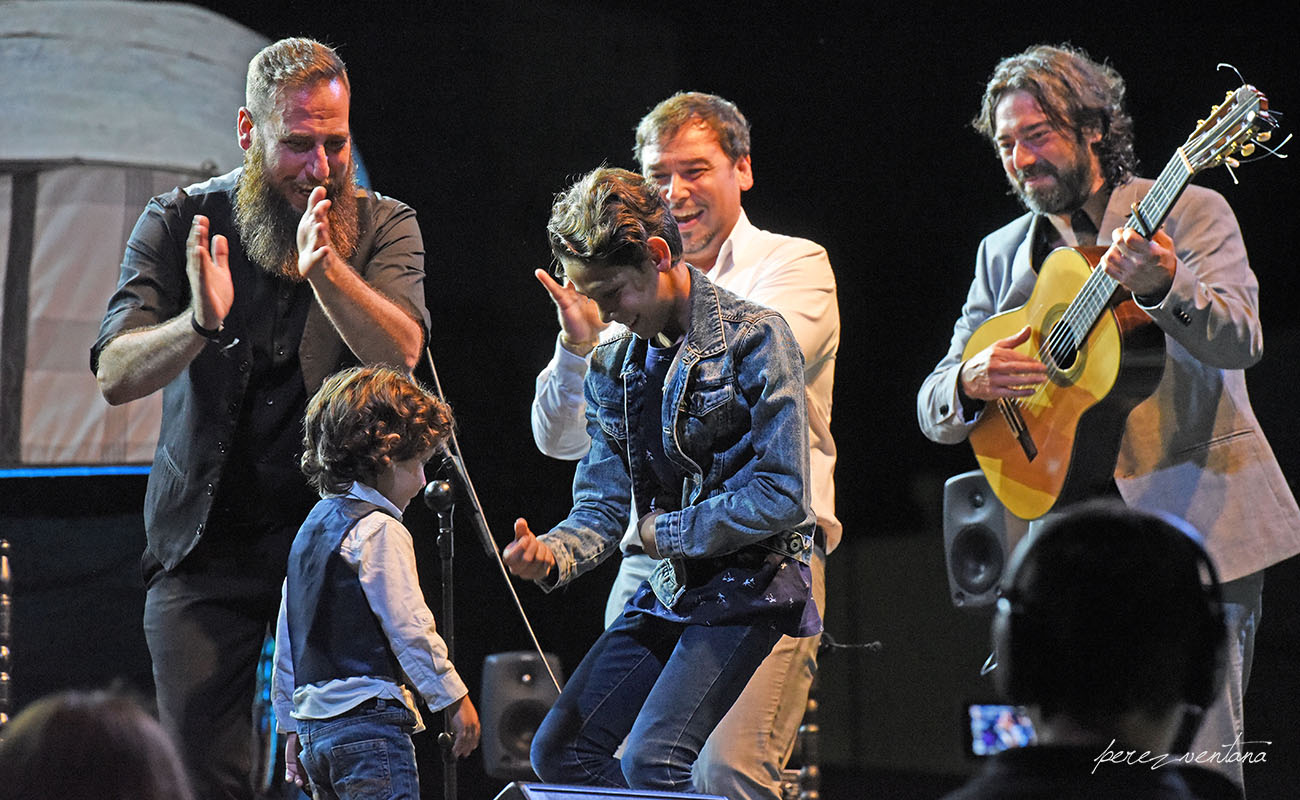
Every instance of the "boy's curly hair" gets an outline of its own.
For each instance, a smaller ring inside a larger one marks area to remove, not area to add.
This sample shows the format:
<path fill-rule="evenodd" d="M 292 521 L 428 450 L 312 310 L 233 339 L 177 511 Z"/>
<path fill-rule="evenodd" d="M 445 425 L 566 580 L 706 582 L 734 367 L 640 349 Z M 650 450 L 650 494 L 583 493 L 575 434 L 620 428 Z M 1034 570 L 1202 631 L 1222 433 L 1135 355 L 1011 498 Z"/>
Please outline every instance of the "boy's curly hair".
<path fill-rule="evenodd" d="M 342 493 L 356 480 L 373 486 L 377 476 L 391 463 L 427 455 L 444 444 L 451 434 L 454 423 L 449 406 L 405 374 L 389 367 L 368 366 L 347 369 L 330 376 L 310 401 L 306 409 L 301 467 L 310 484 L 321 493 Z"/>

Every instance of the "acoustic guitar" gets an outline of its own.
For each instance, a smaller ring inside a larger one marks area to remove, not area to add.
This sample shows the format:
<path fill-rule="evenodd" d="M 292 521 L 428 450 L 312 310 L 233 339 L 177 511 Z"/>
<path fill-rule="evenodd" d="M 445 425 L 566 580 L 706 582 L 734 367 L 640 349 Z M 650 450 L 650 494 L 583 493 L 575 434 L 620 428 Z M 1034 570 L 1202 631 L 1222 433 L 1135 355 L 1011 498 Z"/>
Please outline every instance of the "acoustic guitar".
<path fill-rule="evenodd" d="M 1112 478 L 1128 413 L 1156 389 L 1164 367 L 1164 333 L 1119 284 L 1097 266 L 1105 247 L 1062 248 L 1055 249 L 1043 262 L 1032 295 L 1024 306 L 992 316 L 974 331 L 963 352 L 963 361 L 1029 325 L 1032 335 L 1018 350 L 1035 356 L 1046 365 L 1048 378 L 1032 396 L 991 401 L 971 430 L 969 441 L 992 489 L 1009 511 L 1023 519 L 1036 519 L 1060 504 L 1096 494 Z M 1253 87 L 1245 84 L 1227 96 L 1177 150 L 1142 201 L 1134 205 L 1126 225 L 1150 240 L 1196 173 L 1221 164 L 1238 165 L 1234 155 L 1249 156 L 1278 123 L 1268 112 L 1266 98 Z"/>

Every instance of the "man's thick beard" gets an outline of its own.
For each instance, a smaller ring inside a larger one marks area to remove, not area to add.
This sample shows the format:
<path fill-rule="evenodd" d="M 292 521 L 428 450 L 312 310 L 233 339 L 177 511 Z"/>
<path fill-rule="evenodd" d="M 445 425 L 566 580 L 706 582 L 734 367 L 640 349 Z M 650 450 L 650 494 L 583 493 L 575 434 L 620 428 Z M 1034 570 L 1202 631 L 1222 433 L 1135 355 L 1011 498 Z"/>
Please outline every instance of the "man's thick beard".
<path fill-rule="evenodd" d="M 1058 170 L 1047 162 L 1041 162 L 1032 169 L 1018 172 L 1015 180 L 1008 177 L 1013 191 L 1026 208 L 1039 214 L 1062 214 L 1079 209 L 1088 198 L 1093 181 L 1086 143 L 1076 150 L 1076 159 L 1064 170 Z M 1056 176 L 1055 186 L 1047 191 L 1032 192 L 1024 188 L 1023 182 L 1037 172 Z"/>
<path fill-rule="evenodd" d="M 293 282 L 305 281 L 298 268 L 297 229 L 303 214 L 293 207 L 276 187 L 271 185 L 266 176 L 264 151 L 259 137 L 254 136 L 252 144 L 246 152 L 243 171 L 238 181 L 235 199 L 235 224 L 246 252 L 252 260 L 267 272 Z M 327 196 L 332 202 L 328 213 L 330 242 L 335 254 L 344 260 L 351 258 L 357 245 L 359 231 L 354 165 L 350 160 L 345 173 L 331 177 L 327 185 Z"/>

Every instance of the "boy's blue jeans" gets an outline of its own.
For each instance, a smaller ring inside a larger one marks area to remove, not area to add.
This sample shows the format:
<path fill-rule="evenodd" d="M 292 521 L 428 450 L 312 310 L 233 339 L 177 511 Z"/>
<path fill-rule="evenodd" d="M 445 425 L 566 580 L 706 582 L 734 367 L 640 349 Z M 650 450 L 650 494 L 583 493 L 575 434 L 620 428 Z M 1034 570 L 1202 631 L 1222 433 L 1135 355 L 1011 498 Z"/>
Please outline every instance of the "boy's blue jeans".
<path fill-rule="evenodd" d="M 326 720 L 297 720 L 297 728 L 302 749 L 300 760 L 312 782 L 312 797 L 318 800 L 419 800 L 418 774 L 411 734 L 415 725 L 415 715 L 396 700 L 375 699 L 342 715 Z"/>
<path fill-rule="evenodd" d="M 710 626 L 680 624 L 635 611 L 626 611 L 599 638 L 577 668 L 532 740 L 531 763 L 540 778 L 546 782 L 691 792 L 693 764 L 711 731 L 726 713 L 781 634 L 765 626 L 728 625 Z M 626 736 L 627 743 L 621 760 L 613 756 Z"/>

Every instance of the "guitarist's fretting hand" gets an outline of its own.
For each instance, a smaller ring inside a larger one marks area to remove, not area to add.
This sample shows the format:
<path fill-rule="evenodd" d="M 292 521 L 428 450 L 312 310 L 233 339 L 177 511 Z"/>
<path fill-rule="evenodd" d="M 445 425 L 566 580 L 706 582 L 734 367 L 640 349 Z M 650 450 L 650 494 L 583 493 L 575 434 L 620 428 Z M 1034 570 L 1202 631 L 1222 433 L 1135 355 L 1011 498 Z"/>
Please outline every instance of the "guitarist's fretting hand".
<path fill-rule="evenodd" d="M 1175 270 L 1176 260 L 1172 239 L 1161 229 L 1157 230 L 1152 239 L 1148 240 L 1132 228 L 1117 228 L 1112 235 L 1113 244 L 1102 256 L 1101 265 L 1111 277 L 1118 281 L 1144 304 L 1150 306 L 1163 300 L 1172 285 Z"/>
<path fill-rule="evenodd" d="M 987 401 L 1002 398 L 1026 397 L 1033 394 L 1037 386 L 1045 382 L 1047 377 L 1045 364 L 1034 356 L 1025 354 L 1014 349 L 1029 340 L 1031 328 L 1025 325 L 1016 335 L 996 341 L 962 364 L 959 379 L 961 391 L 971 399 Z"/>

